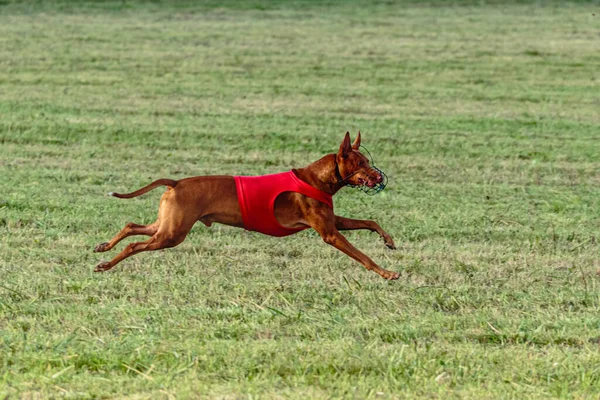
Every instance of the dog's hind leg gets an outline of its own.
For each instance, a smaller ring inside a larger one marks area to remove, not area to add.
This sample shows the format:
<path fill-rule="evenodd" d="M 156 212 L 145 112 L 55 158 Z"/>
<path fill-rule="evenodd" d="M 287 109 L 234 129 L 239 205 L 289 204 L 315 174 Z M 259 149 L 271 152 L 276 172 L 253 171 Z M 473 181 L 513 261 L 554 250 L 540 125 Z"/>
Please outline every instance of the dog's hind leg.
<path fill-rule="evenodd" d="M 122 252 L 121 252 L 109 262 L 101 262 L 95 267 L 95 272 L 103 272 L 111 269 L 118 263 L 126 258 L 141 252 L 174 247 L 183 242 L 185 238 L 195 223 L 195 218 L 189 218 L 189 214 L 186 214 L 185 209 L 177 206 L 171 201 L 166 201 L 161 206 L 159 210 L 159 217 L 156 223 L 156 232 L 151 238 L 144 242 L 137 242 L 128 244 Z"/>
<path fill-rule="evenodd" d="M 158 220 L 154 223 L 149 225 L 142 225 L 136 224 L 131 222 L 126 224 L 124 228 L 108 242 L 101 243 L 95 247 L 94 252 L 104 252 L 110 250 L 118 243 L 125 238 L 130 236 L 139 235 L 144 235 L 151 236 L 155 235 L 158 230 Z"/>
<path fill-rule="evenodd" d="M 95 268 L 94 272 L 102 272 L 110 270 L 117 264 L 126 258 L 144 251 L 149 251 L 162 249 L 176 246 L 182 242 L 191 228 L 191 225 L 187 230 L 178 232 L 176 236 L 166 235 L 159 231 L 152 237 L 146 241 L 142 242 L 129 243 L 122 252 L 121 252 L 109 262 L 100 262 Z"/>

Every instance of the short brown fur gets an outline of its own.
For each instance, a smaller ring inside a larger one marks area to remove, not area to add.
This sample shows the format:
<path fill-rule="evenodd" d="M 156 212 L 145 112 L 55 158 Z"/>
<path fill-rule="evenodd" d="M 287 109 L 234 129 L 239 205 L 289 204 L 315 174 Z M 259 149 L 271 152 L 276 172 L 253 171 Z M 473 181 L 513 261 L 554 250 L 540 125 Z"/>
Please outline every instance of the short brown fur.
<path fill-rule="evenodd" d="M 199 221 L 210 227 L 215 222 L 237 227 L 243 227 L 242 215 L 239 207 L 235 182 L 233 176 L 199 176 L 180 180 L 160 179 L 143 188 L 128 194 L 111 193 L 114 197 L 129 198 L 138 196 L 159 186 L 168 187 L 160 200 L 158 219 L 150 225 L 140 225 L 129 222 L 111 241 L 97 245 L 94 252 L 104 252 L 111 249 L 124 238 L 134 235 L 146 235 L 151 237 L 146 241 L 131 243 L 109 262 L 100 262 L 94 270 L 100 272 L 110 270 L 123 259 L 144 251 L 155 250 L 177 246 L 183 241 L 195 223 Z M 336 216 L 328 205 L 299 193 L 286 192 L 278 196 L 275 202 L 275 217 L 280 224 L 288 228 L 310 227 L 319 233 L 323 240 L 362 264 L 367 269 L 375 272 L 384 278 L 392 280 L 399 277 L 398 273 L 383 269 L 351 244 L 347 240 L 339 231 L 365 229 L 376 232 L 382 237 L 386 246 L 391 249 L 396 248 L 392 239 L 375 221 L 357 220 Z M 365 184 L 370 186 L 379 182 L 384 178 L 368 164 L 368 160 L 358 151 L 361 139 L 360 132 L 352 145 L 348 131 L 336 155 L 329 154 L 306 167 L 293 170 L 297 177 L 314 187 L 332 195 L 347 184 L 360 185 Z M 348 177 L 341 183 L 338 176 Z"/>

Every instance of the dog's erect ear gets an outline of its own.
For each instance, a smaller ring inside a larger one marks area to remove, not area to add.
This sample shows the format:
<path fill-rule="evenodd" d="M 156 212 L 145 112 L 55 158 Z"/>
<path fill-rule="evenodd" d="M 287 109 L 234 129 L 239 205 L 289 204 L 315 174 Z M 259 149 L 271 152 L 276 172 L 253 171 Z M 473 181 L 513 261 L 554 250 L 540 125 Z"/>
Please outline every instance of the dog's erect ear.
<path fill-rule="evenodd" d="M 352 145 L 352 149 L 354 150 L 358 150 L 360 148 L 361 140 L 361 135 L 359 130 L 358 133 L 358 134 L 355 140 Z"/>
<path fill-rule="evenodd" d="M 346 132 L 346 134 L 337 154 L 343 157 L 347 157 L 348 155 L 352 150 L 352 148 L 350 140 L 350 136 L 349 132 Z"/>

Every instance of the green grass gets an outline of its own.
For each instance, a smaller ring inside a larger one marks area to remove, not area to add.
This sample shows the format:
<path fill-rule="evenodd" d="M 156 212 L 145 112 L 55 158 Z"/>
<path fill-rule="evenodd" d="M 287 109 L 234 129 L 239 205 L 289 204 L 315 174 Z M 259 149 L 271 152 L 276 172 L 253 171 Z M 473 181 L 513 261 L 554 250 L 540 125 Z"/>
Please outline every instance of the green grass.
<path fill-rule="evenodd" d="M 403 2 L 257 2 L 176 3 L 0 2 L 0 396 L 12 398 L 462 398 L 597 398 L 600 394 L 600 284 L 599 280 L 600 170 L 600 6 L 598 2 Z M 377 220 L 394 238 L 399 250 L 389 252 L 375 233 L 353 231 L 346 236 L 383 267 L 401 272 L 400 280 L 388 283 L 322 242 L 313 231 L 278 239 L 223 226 L 196 226 L 186 241 L 175 249 L 136 255 L 105 275 L 91 272 L 102 256 L 90 251 L 129 222 L 154 221 L 160 189 L 135 200 L 107 199 L 105 192 L 134 190 L 160 177 L 178 178 L 207 174 L 263 174 L 302 166 L 337 148 L 346 130 L 359 130 L 378 165 L 391 177 L 388 189 L 372 198 L 346 188 L 334 198 L 338 214 Z"/>

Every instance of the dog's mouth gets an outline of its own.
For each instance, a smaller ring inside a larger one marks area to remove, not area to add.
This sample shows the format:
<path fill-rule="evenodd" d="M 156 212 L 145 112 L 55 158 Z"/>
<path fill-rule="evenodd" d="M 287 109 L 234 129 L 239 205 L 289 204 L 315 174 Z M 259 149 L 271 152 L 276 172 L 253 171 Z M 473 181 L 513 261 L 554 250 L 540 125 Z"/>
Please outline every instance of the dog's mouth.
<path fill-rule="evenodd" d="M 359 178 L 358 181 L 358 185 L 361 186 L 366 186 L 369 188 L 373 188 L 377 183 L 376 181 L 369 179 L 366 180 L 362 178 Z"/>
<path fill-rule="evenodd" d="M 358 178 L 355 185 L 349 185 L 357 188 L 370 195 L 377 194 L 385 188 L 387 184 L 387 177 L 385 173 L 377 168 L 373 166 L 372 168 L 378 173 L 378 176 L 374 178 L 370 177 L 364 178 Z"/>

